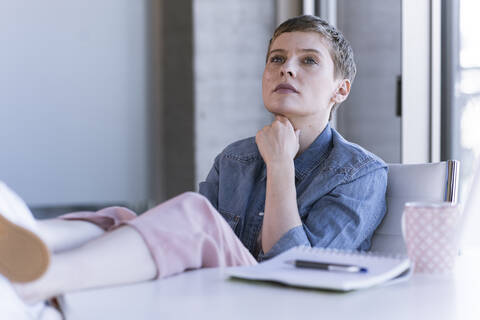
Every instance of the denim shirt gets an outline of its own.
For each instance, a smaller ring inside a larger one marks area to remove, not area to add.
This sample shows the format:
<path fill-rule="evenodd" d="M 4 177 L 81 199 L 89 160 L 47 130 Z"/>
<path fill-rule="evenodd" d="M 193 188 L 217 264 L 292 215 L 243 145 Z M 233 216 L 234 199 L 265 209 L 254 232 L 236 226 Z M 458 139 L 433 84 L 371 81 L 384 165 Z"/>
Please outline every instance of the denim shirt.
<path fill-rule="evenodd" d="M 385 215 L 386 205 L 387 166 L 381 159 L 357 145 L 347 141 L 334 129 L 328 123 L 326 128 L 306 150 L 294 159 L 298 211 L 303 225 L 288 230 L 268 252 L 264 253 L 258 240 L 262 225 L 266 193 L 266 166 L 259 152 L 254 137 L 235 142 L 224 149 L 216 158 L 213 166 L 205 181 L 200 183 L 200 193 L 206 197 L 225 219 L 238 237 L 258 261 L 270 258 L 292 247 L 300 245 L 355 250 L 369 250 L 372 235 Z"/>

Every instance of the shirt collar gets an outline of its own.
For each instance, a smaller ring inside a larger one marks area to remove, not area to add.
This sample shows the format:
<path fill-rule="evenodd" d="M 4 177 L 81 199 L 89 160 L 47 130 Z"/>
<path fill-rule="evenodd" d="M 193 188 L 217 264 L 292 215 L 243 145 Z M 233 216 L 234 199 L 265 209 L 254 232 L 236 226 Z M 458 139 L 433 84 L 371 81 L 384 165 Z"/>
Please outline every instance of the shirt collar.
<path fill-rule="evenodd" d="M 330 147 L 332 139 L 332 130 L 329 123 L 328 123 L 322 132 L 306 150 L 294 159 L 295 175 L 297 179 L 302 180 L 306 176 L 310 174 L 328 155 L 328 151 Z"/>

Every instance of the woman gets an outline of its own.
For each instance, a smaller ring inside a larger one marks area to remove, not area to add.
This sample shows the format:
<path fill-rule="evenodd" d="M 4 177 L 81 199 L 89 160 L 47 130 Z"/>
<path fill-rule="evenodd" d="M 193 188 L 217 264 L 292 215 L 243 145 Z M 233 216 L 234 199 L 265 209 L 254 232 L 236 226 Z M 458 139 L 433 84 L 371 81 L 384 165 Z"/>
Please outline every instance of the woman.
<path fill-rule="evenodd" d="M 0 268 L 0 272 L 10 280 L 19 296 L 28 303 L 35 303 L 65 292 L 87 288 L 130 283 L 161 278 L 193 268 L 255 264 L 297 245 L 369 250 L 371 236 L 385 214 L 385 197 L 387 170 L 385 163 L 374 155 L 343 139 L 328 123 L 334 108 L 347 98 L 356 72 L 352 49 L 341 33 L 321 19 L 311 16 L 301 16 L 286 21 L 277 28 L 269 44 L 262 85 L 264 105 L 276 119 L 257 133 L 256 137 L 233 143 L 219 154 L 205 182 L 200 183 L 200 194 L 186 193 L 150 210 L 138 217 L 128 209 L 114 207 L 95 212 L 71 213 L 54 220 L 34 221 L 24 203 L 4 186 L 0 190 L 2 200 L 0 226 L 30 245 L 36 245 L 40 254 L 28 265 L 37 267 L 21 268 L 14 258 L 6 259 L 0 251 L 0 261 L 9 261 L 10 268 Z M 26 229 L 32 230 L 39 238 L 31 235 Z M 11 241 L 2 247 L 14 246 Z"/>

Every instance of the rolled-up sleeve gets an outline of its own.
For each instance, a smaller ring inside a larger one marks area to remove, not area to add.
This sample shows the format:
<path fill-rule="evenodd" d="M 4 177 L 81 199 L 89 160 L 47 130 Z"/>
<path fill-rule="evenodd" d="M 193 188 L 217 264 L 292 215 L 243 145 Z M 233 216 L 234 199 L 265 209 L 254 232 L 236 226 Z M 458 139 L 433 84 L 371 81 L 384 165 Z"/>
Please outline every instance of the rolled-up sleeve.
<path fill-rule="evenodd" d="M 385 215 L 386 209 L 386 200 L 385 196 L 387 183 L 387 167 L 378 167 L 376 168 L 363 170 L 349 180 L 336 186 L 333 190 L 316 201 L 302 218 L 302 226 L 298 226 L 291 229 L 282 236 L 267 253 L 260 252 L 257 260 L 269 259 L 292 247 L 301 245 L 306 246 L 354 250 L 358 249 L 369 250 L 371 237 Z"/>
<path fill-rule="evenodd" d="M 204 181 L 199 184 L 199 193 L 206 197 L 214 207 L 218 210 L 218 204 L 219 182 L 219 169 L 218 171 L 219 163 L 219 159 L 220 155 L 215 158 L 214 164 L 211 169 L 205 181 Z"/>

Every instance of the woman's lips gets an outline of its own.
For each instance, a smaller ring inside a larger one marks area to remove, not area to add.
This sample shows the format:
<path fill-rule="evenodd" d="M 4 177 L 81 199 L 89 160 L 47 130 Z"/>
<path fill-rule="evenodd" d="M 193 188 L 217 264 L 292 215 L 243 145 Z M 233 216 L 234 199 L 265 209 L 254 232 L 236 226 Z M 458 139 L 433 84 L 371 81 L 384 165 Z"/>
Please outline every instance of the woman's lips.
<path fill-rule="evenodd" d="M 298 92 L 295 87 L 287 83 L 283 83 L 283 84 L 276 85 L 278 86 L 274 89 L 275 94 L 276 93 L 298 93 Z"/>

